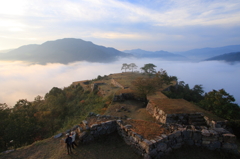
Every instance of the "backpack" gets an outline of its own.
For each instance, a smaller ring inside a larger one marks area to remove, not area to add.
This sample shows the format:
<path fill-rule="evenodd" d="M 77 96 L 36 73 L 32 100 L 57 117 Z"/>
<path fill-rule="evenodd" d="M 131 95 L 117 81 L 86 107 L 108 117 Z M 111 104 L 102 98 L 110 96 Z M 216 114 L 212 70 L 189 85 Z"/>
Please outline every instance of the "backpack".
<path fill-rule="evenodd" d="M 65 140 L 65 143 L 70 144 L 72 144 L 72 139 L 73 138 L 69 137 Z"/>

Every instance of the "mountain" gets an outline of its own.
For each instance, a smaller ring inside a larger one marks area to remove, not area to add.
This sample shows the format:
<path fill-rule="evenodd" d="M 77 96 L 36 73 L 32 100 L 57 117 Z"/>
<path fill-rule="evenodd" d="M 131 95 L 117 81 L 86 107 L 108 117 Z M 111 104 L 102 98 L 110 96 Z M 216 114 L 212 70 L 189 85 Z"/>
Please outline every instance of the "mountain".
<path fill-rule="evenodd" d="M 154 51 L 156 52 L 142 50 L 140 49 L 134 49 L 132 50 L 126 50 L 122 52 L 133 54 L 132 55 L 136 56 L 134 57 L 143 58 L 161 58 L 167 60 L 187 60 L 187 58 L 181 55 L 175 54 L 165 51 Z"/>
<path fill-rule="evenodd" d="M 6 50 L 0 50 L 0 53 L 6 53 L 14 49 L 8 49 Z"/>
<path fill-rule="evenodd" d="M 207 48 L 195 49 L 183 52 L 178 52 L 176 53 L 184 56 L 185 56 L 190 59 L 193 60 L 199 61 L 203 60 L 216 56 L 221 55 L 226 53 L 235 52 L 239 52 L 240 50 L 240 45 L 230 45 L 228 46 L 212 48 Z"/>
<path fill-rule="evenodd" d="M 109 48 L 102 46 L 96 45 L 91 42 L 88 42 L 80 39 L 68 38 L 64 38 L 66 39 L 61 39 L 53 41 L 48 41 L 40 45 L 35 44 L 23 46 L 4 54 L 0 54 L 0 60 L 17 60 L 43 64 L 50 63 L 61 63 L 66 64 L 72 62 L 78 61 L 101 62 L 110 62 L 114 61 L 118 59 L 118 57 L 122 57 L 131 56 L 131 55 L 121 52 L 113 48 Z"/>
<path fill-rule="evenodd" d="M 206 59 L 206 61 L 219 60 L 229 62 L 240 62 L 240 52 L 235 52 L 233 53 L 228 53 L 221 55 Z"/>

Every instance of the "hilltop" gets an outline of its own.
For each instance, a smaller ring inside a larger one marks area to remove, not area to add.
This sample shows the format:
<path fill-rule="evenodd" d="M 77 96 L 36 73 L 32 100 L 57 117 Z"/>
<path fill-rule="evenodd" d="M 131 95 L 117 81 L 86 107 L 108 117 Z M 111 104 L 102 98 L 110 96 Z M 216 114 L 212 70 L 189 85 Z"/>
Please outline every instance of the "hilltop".
<path fill-rule="evenodd" d="M 111 74 L 107 76 L 98 76 L 96 79 L 73 82 L 70 86 L 62 90 L 54 88 L 47 93 L 45 97 L 47 100 L 61 98 L 66 94 L 69 107 L 72 102 L 71 109 L 75 107 L 75 112 L 70 115 L 77 117 L 77 111 L 81 112 L 81 115 L 85 114 L 84 118 L 79 116 L 59 131 L 64 134 L 70 129 L 75 130 L 78 134 L 79 147 L 74 150 L 74 154 L 69 156 L 70 158 L 141 158 L 142 155 L 147 156 L 152 156 L 168 154 L 172 151 L 177 152 L 176 155 L 184 156 L 188 155 L 190 157 L 198 154 L 201 159 L 207 154 L 215 158 L 231 156 L 230 154 L 216 152 L 207 150 L 203 148 L 198 148 L 192 147 L 192 154 L 188 152 L 189 147 L 185 147 L 183 143 L 191 145 L 198 145 L 198 142 L 193 141 L 188 138 L 188 141 L 182 142 L 182 139 L 178 139 L 177 146 L 173 144 L 169 147 L 165 147 L 157 148 L 157 154 L 147 154 L 148 149 L 146 145 L 141 148 L 141 144 L 150 144 L 166 142 L 165 138 L 169 136 L 169 143 L 177 134 L 185 138 L 183 133 L 191 131 L 194 134 L 201 134 L 206 142 L 204 145 L 210 149 L 220 149 L 219 144 L 212 146 L 212 140 L 207 136 L 211 126 L 211 131 L 217 133 L 217 135 L 226 135 L 233 142 L 234 138 L 230 132 L 221 130 L 221 134 L 218 134 L 220 129 L 214 129 L 216 126 L 220 128 L 225 126 L 225 120 L 183 99 L 170 99 L 161 92 L 167 91 L 171 88 L 175 89 L 177 85 L 177 81 L 172 81 L 168 84 L 164 84 L 153 94 L 147 95 L 148 102 L 142 99 L 144 98 L 139 98 L 132 82 L 142 77 L 146 82 L 155 79 L 147 74 L 129 72 L 123 73 Z M 65 136 L 58 138 L 50 138 L 36 142 L 29 146 L 24 147 L 5 155 L 3 153 L 0 157 L 5 158 L 66 158 L 66 152 L 63 141 Z M 136 136 L 140 136 L 143 140 L 132 143 Z M 100 134 L 108 132 L 110 130 L 114 132 L 109 137 L 108 133 L 102 136 Z M 116 124 L 120 125 L 117 130 L 120 135 L 116 134 Z M 81 94 L 85 95 L 83 99 L 76 96 Z M 181 151 L 173 150 L 182 147 Z M 175 136 L 170 138 L 171 134 Z M 75 95 L 77 99 L 75 103 Z M 70 120 L 70 117 L 65 118 Z M 88 117 L 85 115 L 89 113 Z M 113 126 L 112 129 L 109 124 Z M 96 137 L 98 135 L 101 137 Z"/>

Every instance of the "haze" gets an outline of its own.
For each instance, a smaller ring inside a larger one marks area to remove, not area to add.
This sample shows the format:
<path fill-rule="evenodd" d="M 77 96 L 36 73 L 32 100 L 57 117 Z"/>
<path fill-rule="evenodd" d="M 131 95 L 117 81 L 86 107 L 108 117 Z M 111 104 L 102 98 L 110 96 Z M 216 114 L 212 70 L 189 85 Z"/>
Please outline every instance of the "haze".
<path fill-rule="evenodd" d="M 100 75 L 108 75 L 111 73 L 117 73 L 121 72 L 122 63 L 130 63 L 134 62 L 138 67 L 138 69 L 147 63 L 152 63 L 159 67 L 155 70 L 165 69 L 169 75 L 176 76 L 178 77 L 179 81 L 185 81 L 185 83 L 189 83 L 191 88 L 196 84 L 202 84 L 206 92 L 216 89 L 217 90 L 223 88 L 229 93 L 235 97 L 237 103 L 240 104 L 239 87 L 238 87 L 240 76 L 240 63 L 232 65 L 222 62 L 211 62 L 213 61 L 205 62 L 193 63 L 170 61 L 162 61 L 159 59 L 131 59 L 122 59 L 116 62 L 107 64 L 101 63 L 78 62 L 67 65 L 59 64 L 35 65 L 31 65 L 21 62 L 1 62 L 0 67 L 0 86 L 1 90 L 0 95 L 0 103 L 6 103 L 10 106 L 12 106 L 20 99 L 26 99 L 32 102 L 37 95 L 43 96 L 53 87 L 57 87 L 61 88 L 69 86 L 73 82 L 82 80 L 93 79 Z"/>

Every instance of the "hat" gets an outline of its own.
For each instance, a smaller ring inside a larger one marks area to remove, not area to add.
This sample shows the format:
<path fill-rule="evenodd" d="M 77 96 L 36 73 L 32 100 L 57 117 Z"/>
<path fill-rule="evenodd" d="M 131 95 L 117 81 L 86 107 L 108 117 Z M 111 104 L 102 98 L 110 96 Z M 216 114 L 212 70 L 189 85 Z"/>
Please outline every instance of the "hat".
<path fill-rule="evenodd" d="M 69 133 L 67 133 L 66 136 L 69 136 Z"/>

